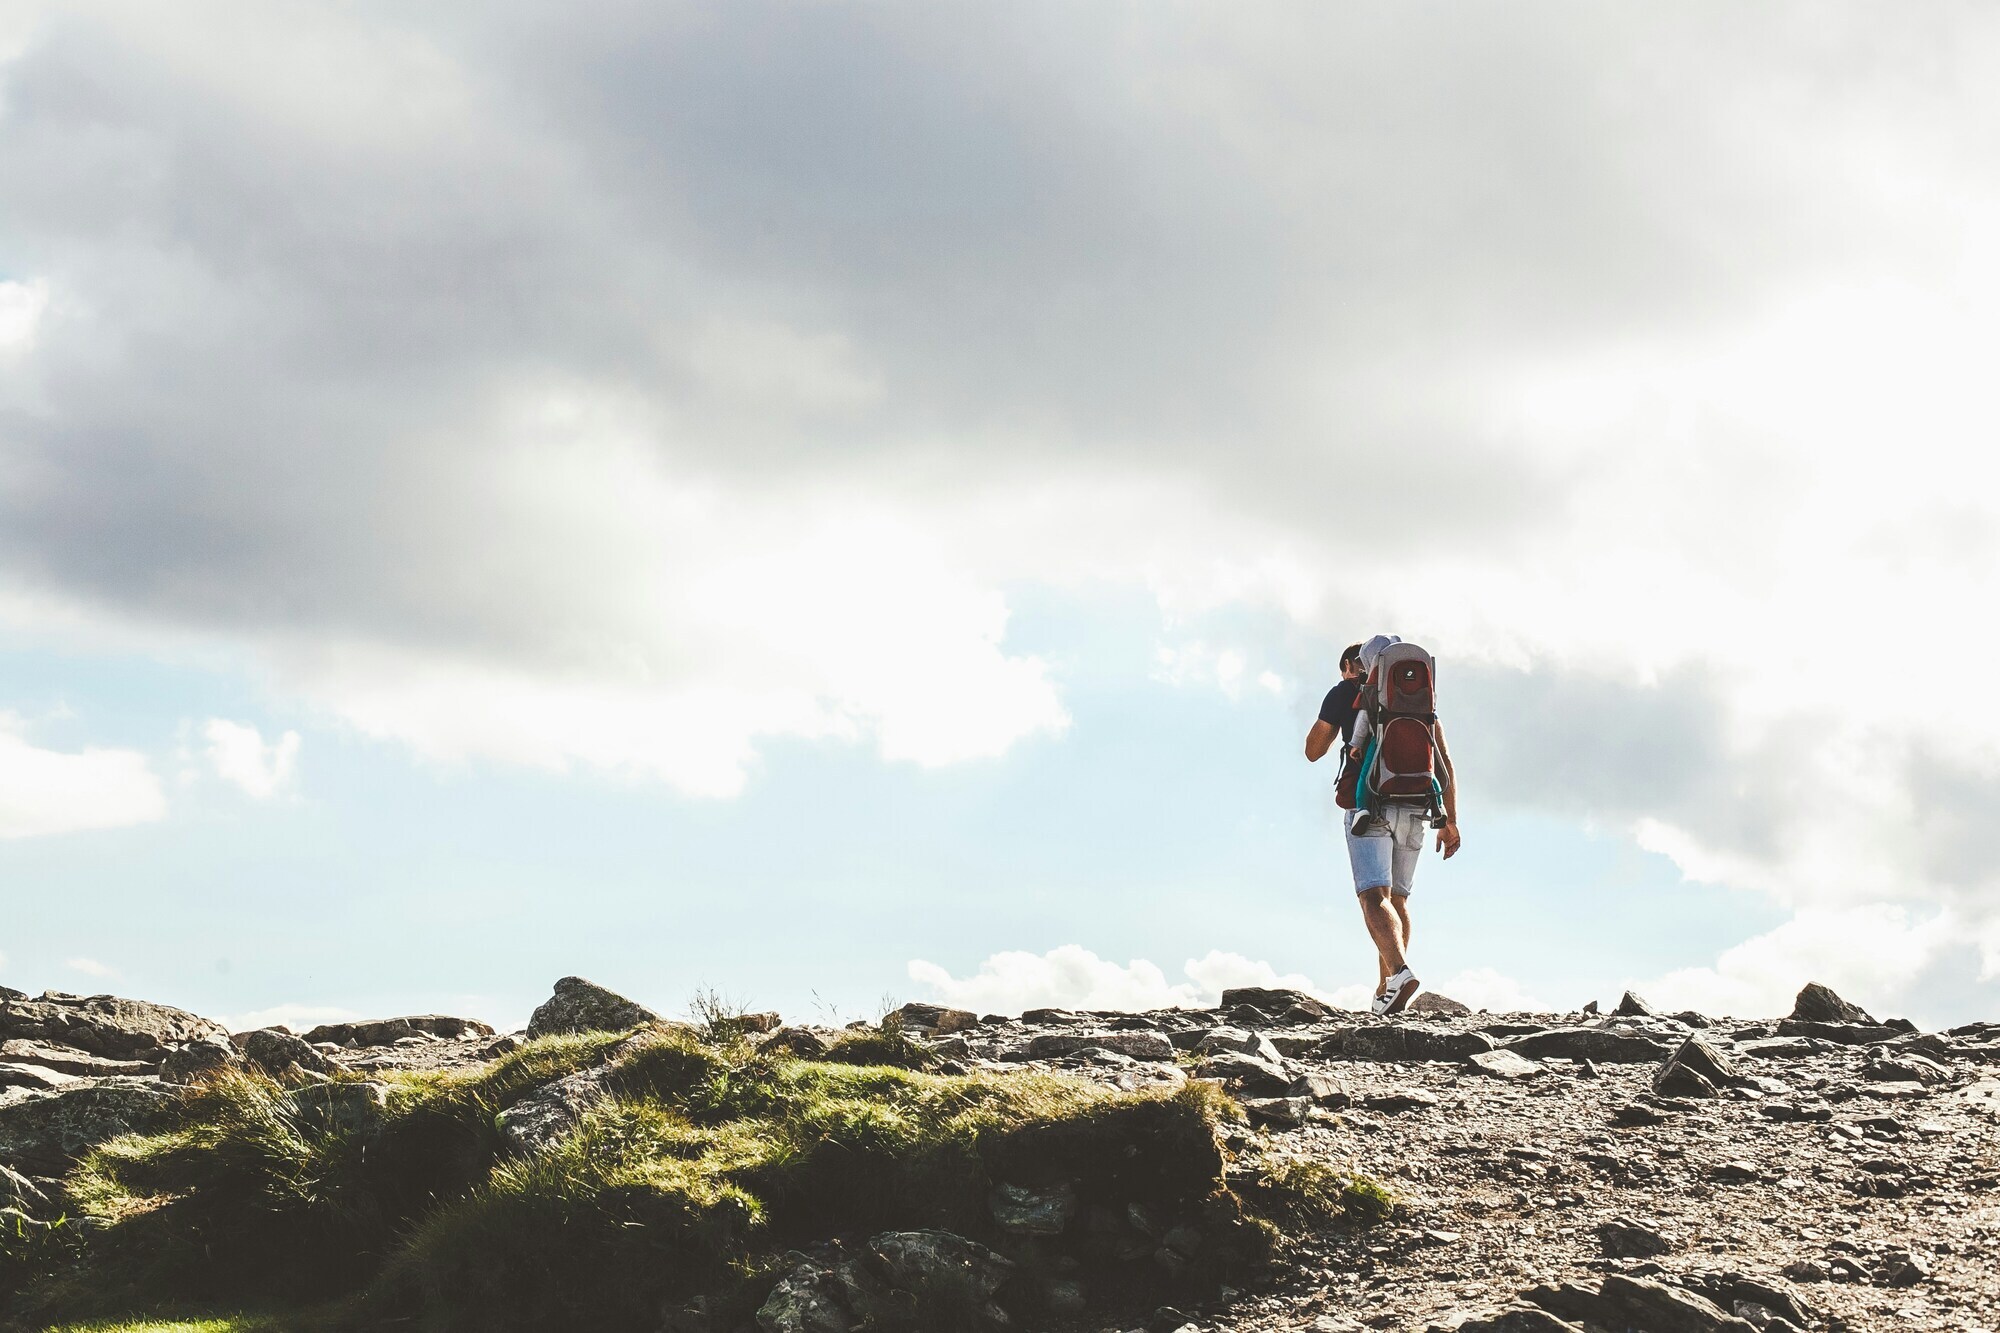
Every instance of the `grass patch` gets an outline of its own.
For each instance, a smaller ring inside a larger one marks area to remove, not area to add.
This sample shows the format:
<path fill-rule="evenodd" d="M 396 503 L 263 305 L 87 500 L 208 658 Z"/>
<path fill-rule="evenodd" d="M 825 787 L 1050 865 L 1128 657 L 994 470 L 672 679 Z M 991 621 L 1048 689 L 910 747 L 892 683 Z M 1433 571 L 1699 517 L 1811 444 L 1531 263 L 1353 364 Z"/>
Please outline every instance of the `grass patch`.
<path fill-rule="evenodd" d="M 290 1090 L 262 1077 L 229 1076 L 188 1092 L 178 1129 L 107 1142 L 74 1169 L 66 1186 L 87 1227 L 65 1253 L 46 1255 L 16 1311 L 45 1329 L 67 1320 L 321 1303 L 282 1327 L 344 1329 L 394 1324 L 419 1330 L 657 1329 L 665 1305 L 704 1296 L 719 1328 L 747 1322 L 792 1250 L 894 1230 L 941 1229 L 1014 1251 L 1028 1273 L 1060 1255 L 1129 1273 L 1135 1291 L 1153 1297 L 1182 1269 L 1161 1273 L 1150 1241 L 1123 1220 L 1134 1214 L 1182 1221 L 1212 1239 L 1187 1274 L 1212 1276 L 1262 1257 L 1270 1236 L 1224 1187 L 1218 1126 L 1241 1112 L 1210 1084 L 1128 1095 L 1055 1074 L 928 1073 L 929 1052 L 897 1030 L 852 1032 L 822 1061 L 761 1054 L 738 1034 L 711 1024 L 539 1039 L 474 1073 L 398 1075 Z M 609 1060 L 610 1067 L 570 1132 L 533 1156 L 510 1153 L 493 1118 L 531 1092 Z M 1271 1159 L 1248 1192 L 1262 1217 L 1305 1223 L 1358 1216 L 1356 1188 Z M 997 1230 L 989 1201 L 1001 1184 L 1074 1192 L 1074 1226 L 1024 1247 Z M 164 1326 L 249 1332 L 280 1325 L 242 1316 Z M 950 1292 L 913 1290 L 909 1299 L 949 1303 Z M 105 1333 L 153 1324 L 73 1324 Z"/>
<path fill-rule="evenodd" d="M 1238 1189 L 1251 1211 L 1287 1228 L 1310 1229 L 1337 1225 L 1372 1226 L 1390 1219 L 1399 1204 L 1394 1195 L 1379 1183 L 1319 1160 L 1267 1152 L 1252 1161 Z"/>

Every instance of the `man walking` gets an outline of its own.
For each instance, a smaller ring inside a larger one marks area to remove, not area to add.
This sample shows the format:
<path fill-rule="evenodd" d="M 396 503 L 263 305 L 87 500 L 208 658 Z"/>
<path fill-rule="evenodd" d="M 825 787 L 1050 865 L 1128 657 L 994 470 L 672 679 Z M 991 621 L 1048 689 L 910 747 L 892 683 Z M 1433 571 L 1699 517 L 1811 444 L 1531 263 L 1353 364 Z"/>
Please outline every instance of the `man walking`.
<path fill-rule="evenodd" d="M 1347 811 L 1346 838 L 1355 891 L 1369 933 L 1378 951 L 1379 980 L 1371 1012 L 1382 1016 L 1401 1012 L 1421 987 L 1408 961 L 1411 930 L 1409 901 L 1426 831 L 1434 825 L 1428 798 L 1386 797 L 1374 811 Z M 1364 683 L 1381 652 L 1397 639 L 1378 635 L 1341 658 L 1342 682 L 1331 691 L 1306 739 L 1305 756 L 1315 762 L 1328 752 L 1336 735 L 1342 738 L 1348 763 L 1361 763 L 1369 726 L 1365 714 L 1358 717 L 1350 704 L 1345 717 L 1326 715 L 1344 686 Z M 1431 721 L 1442 816 L 1436 821 L 1436 846 L 1447 860 L 1457 852 L 1461 842 L 1457 821 L 1455 774 L 1440 724 Z"/>

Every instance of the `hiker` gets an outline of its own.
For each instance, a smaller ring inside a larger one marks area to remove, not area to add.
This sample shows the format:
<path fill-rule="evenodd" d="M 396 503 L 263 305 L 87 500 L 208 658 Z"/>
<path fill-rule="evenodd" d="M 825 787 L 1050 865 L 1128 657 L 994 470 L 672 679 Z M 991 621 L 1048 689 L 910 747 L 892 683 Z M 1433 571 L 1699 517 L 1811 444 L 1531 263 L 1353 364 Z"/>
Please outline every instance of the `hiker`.
<path fill-rule="evenodd" d="M 1434 705 L 1435 664 L 1429 653 L 1394 636 L 1376 635 L 1358 648 L 1359 707 L 1355 710 L 1340 784 L 1341 804 L 1347 806 L 1346 839 L 1357 900 L 1378 953 L 1379 978 L 1371 1012 L 1382 1016 L 1401 1012 L 1421 987 L 1408 961 L 1411 925 L 1408 901 L 1426 829 L 1436 829 L 1436 848 L 1449 860 L 1462 844 L 1457 822 L 1455 774 Z M 1326 718 L 1324 705 L 1306 740 L 1306 757 L 1314 762 L 1329 751 L 1334 736 L 1347 731 Z M 1343 685 L 1348 672 L 1343 654 Z"/>
<path fill-rule="evenodd" d="M 1306 758 L 1315 762 L 1326 754 L 1331 747 L 1334 736 L 1338 735 L 1343 748 L 1351 744 L 1363 674 L 1360 666 L 1361 644 L 1357 643 L 1345 648 L 1339 660 L 1340 681 L 1329 690 L 1319 711 L 1318 720 L 1309 733 L 1306 742 Z"/>

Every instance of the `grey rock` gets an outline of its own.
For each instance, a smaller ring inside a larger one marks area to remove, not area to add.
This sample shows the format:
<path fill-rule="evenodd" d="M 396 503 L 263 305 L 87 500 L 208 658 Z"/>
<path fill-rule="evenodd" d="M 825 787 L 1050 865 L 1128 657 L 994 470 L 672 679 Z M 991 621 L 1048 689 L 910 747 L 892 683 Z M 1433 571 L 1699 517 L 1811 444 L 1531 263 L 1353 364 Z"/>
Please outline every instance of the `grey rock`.
<path fill-rule="evenodd" d="M 1314 1105 L 1314 1098 L 1304 1095 L 1288 1097 L 1243 1098 L 1240 1103 L 1253 1124 L 1267 1125 L 1283 1129 L 1295 1128 L 1305 1123 Z"/>
<path fill-rule="evenodd" d="M 1222 1052 L 1235 1052 L 1281 1065 L 1285 1057 L 1275 1042 L 1261 1033 L 1225 1026 L 1221 1026 L 1207 1031 L 1194 1049 L 1204 1055 Z M 1314 1042 L 1308 1038 L 1305 1049 L 1310 1049 Z"/>
<path fill-rule="evenodd" d="M 1664 1058 L 1671 1048 L 1659 1039 L 1635 1032 L 1593 1027 L 1565 1027 L 1545 1030 L 1509 1038 L 1500 1047 L 1531 1058 L 1557 1057 L 1578 1060 L 1588 1059 L 1601 1063 L 1626 1063 L 1649 1062 Z"/>
<path fill-rule="evenodd" d="M 1073 1182 L 1064 1181 L 1052 1186 L 1036 1188 L 1010 1184 L 996 1184 L 989 1197 L 989 1208 L 995 1222 L 1003 1231 L 1021 1235 L 1058 1235 L 1067 1229 L 1077 1212 L 1078 1198 Z"/>
<path fill-rule="evenodd" d="M 0 1062 L 0 1088 L 13 1087 L 22 1087 L 47 1091 L 53 1091 L 78 1082 L 78 1076 L 64 1073 L 35 1065 Z"/>
<path fill-rule="evenodd" d="M 494 1037 L 496 1031 L 489 1025 L 479 1021 L 450 1015 L 426 1014 L 374 1020 L 361 1020 L 320 1025 L 304 1034 L 304 1040 L 311 1044 L 328 1043 L 338 1046 L 371 1047 L 389 1046 L 402 1039 L 421 1034 L 448 1040 Z"/>
<path fill-rule="evenodd" d="M 1768 1037 L 1749 1040 L 1738 1045 L 1737 1054 L 1750 1058 L 1776 1060 L 1792 1060 L 1809 1058 L 1831 1048 L 1827 1045 L 1805 1037 Z"/>
<path fill-rule="evenodd" d="M 1404 1012 L 1412 1014 L 1439 1014 L 1454 1017 L 1470 1016 L 1475 1011 L 1463 1003 L 1437 993 L 1424 991 L 1410 1001 Z"/>
<path fill-rule="evenodd" d="M 321 1053 L 303 1039 L 280 1027 L 272 1027 L 239 1034 L 235 1041 L 248 1061 L 274 1077 L 287 1077 L 295 1068 L 310 1074 L 329 1075 L 337 1068 Z"/>
<path fill-rule="evenodd" d="M 1579 1325 L 1567 1321 L 1548 1311 L 1534 1305 L 1515 1305 L 1487 1316 L 1480 1316 L 1451 1325 L 1433 1326 L 1442 1329 L 1453 1330 L 1457 1333 L 1584 1333 Z"/>
<path fill-rule="evenodd" d="M 1010 1322 L 993 1297 L 1017 1270 L 1013 1262 L 985 1247 L 946 1231 L 882 1232 L 869 1240 L 866 1255 L 827 1263 L 797 1254 L 797 1263 L 776 1284 L 755 1318 L 761 1333 L 851 1333 L 860 1328 L 907 1327 L 914 1312 L 910 1295 L 950 1292 L 952 1306 L 973 1313 L 974 1322 L 997 1328 Z"/>
<path fill-rule="evenodd" d="M 1597 1232 L 1603 1252 L 1609 1258 L 1650 1258 L 1669 1253 L 1674 1247 L 1672 1240 L 1654 1226 L 1626 1217 L 1621 1217 L 1598 1224 Z"/>
<path fill-rule="evenodd" d="M 1509 1050 L 1474 1052 L 1467 1060 L 1467 1065 L 1476 1072 L 1510 1080 L 1522 1080 L 1537 1077 L 1547 1072 L 1546 1067 Z"/>
<path fill-rule="evenodd" d="M 1900 1029 L 1881 1024 L 1861 1024 L 1790 1019 L 1779 1021 L 1776 1035 L 1794 1037 L 1811 1038 L 1843 1045 L 1862 1045 L 1889 1040 L 1904 1034 Z"/>
<path fill-rule="evenodd" d="M 1172 1061 L 1176 1050 L 1165 1035 L 1156 1031 L 1140 1029 L 1136 1030 L 1076 1033 L 1040 1033 L 1028 1043 L 1028 1056 L 1037 1059 L 1057 1058 L 1091 1050 L 1110 1050 L 1135 1060 L 1150 1061 Z"/>
<path fill-rule="evenodd" d="M 1317 1050 L 1322 1057 L 1376 1062 L 1435 1061 L 1459 1062 L 1478 1052 L 1495 1049 L 1493 1041 L 1483 1033 L 1440 1030 L 1428 1025 L 1386 1023 L 1343 1029 L 1329 1036 Z"/>
<path fill-rule="evenodd" d="M 1714 1096 L 1718 1088 L 1739 1086 L 1742 1082 L 1741 1076 L 1727 1056 L 1701 1036 L 1691 1035 L 1662 1063 L 1653 1080 L 1653 1091 L 1664 1096 Z"/>
<path fill-rule="evenodd" d="M 170 1047 L 205 1036 L 228 1037 L 223 1026 L 180 1009 L 104 995 L 84 997 L 46 991 L 39 999 L 0 998 L 0 1041 L 26 1040 L 75 1049 L 115 1059 L 157 1061 Z"/>
<path fill-rule="evenodd" d="M 352 1140 L 369 1141 L 378 1136 L 386 1121 L 389 1088 L 386 1084 L 372 1081 L 343 1081 L 303 1087 L 292 1094 L 292 1102 L 301 1120 L 314 1128 Z"/>
<path fill-rule="evenodd" d="M 1928 1085 L 1949 1082 L 1952 1076 L 1949 1070 L 1935 1061 L 1913 1052 L 1890 1056 L 1879 1051 L 1862 1072 L 1865 1078 L 1878 1082 L 1915 1082 Z"/>
<path fill-rule="evenodd" d="M 1606 1276 L 1600 1284 L 1564 1283 L 1554 1287 L 1541 1285 L 1524 1294 L 1528 1301 L 1574 1322 L 1621 1329 L 1642 1329 L 1649 1333 L 1755 1333 L 1754 1325 L 1725 1311 L 1701 1295 L 1646 1278 L 1636 1278 L 1614 1273 Z"/>
<path fill-rule="evenodd" d="M 0 1107 L 0 1163 L 29 1174 L 59 1174 L 84 1153 L 108 1139 L 127 1133 L 152 1133 L 169 1126 L 176 1104 L 156 1083 L 119 1079 L 81 1086 Z"/>
<path fill-rule="evenodd" d="M 1285 1096 L 1293 1093 L 1298 1081 L 1297 1076 L 1283 1064 L 1233 1052 L 1221 1052 L 1204 1058 L 1194 1072 L 1194 1077 L 1219 1080 L 1233 1090 L 1252 1096 Z"/>
<path fill-rule="evenodd" d="M 1360 1104 L 1367 1109 L 1391 1114 L 1433 1107 L 1439 1104 L 1439 1097 L 1422 1089 L 1406 1089 L 1368 1095 L 1361 1098 Z"/>
<path fill-rule="evenodd" d="M 1668 1063 L 1655 1073 L 1652 1085 L 1654 1092 L 1662 1097 L 1701 1099 L 1711 1099 L 1719 1096 L 1720 1088 L 1706 1076 L 1694 1068 Z"/>
<path fill-rule="evenodd" d="M 120 1059 L 98 1055 L 75 1048 L 27 1039 L 0 1041 L 0 1062 L 25 1064 L 85 1077 L 100 1077 L 117 1075 L 142 1076 L 158 1073 L 158 1059 Z"/>
<path fill-rule="evenodd" d="M 496 1115 L 495 1122 L 503 1142 L 516 1153 L 529 1154 L 545 1148 L 576 1128 L 586 1113 L 608 1099 L 609 1066 L 597 1066 L 567 1075 L 527 1094 Z"/>
<path fill-rule="evenodd" d="M 1628 990 L 1623 993 L 1620 1001 L 1613 1011 L 1615 1015 L 1649 1017 L 1653 1016 L 1655 1012 L 1651 1005 L 1635 992 Z"/>
<path fill-rule="evenodd" d="M 659 1021 L 659 1014 L 583 978 L 571 976 L 555 982 L 552 996 L 534 1011 L 527 1030 L 530 1038 L 559 1033 L 598 1031 L 624 1031 Z"/>
<path fill-rule="evenodd" d="M 816 1059 L 826 1054 L 831 1045 L 825 1038 L 809 1029 L 796 1027 L 784 1027 L 772 1033 L 757 1045 L 759 1052 L 781 1053 L 808 1060 Z"/>
<path fill-rule="evenodd" d="M 1809 1022 L 1855 1024 L 1874 1024 L 1875 1020 L 1864 1010 L 1844 1000 L 1828 987 L 1818 983 L 1808 983 L 1797 994 L 1790 1019 Z"/>
<path fill-rule="evenodd" d="M 979 1026 L 979 1016 L 969 1011 L 936 1005 L 913 1002 L 903 1005 L 885 1019 L 885 1027 L 892 1021 L 908 1031 L 920 1031 L 937 1035 L 945 1035 L 967 1030 Z"/>
<path fill-rule="evenodd" d="M 188 1085 L 243 1068 L 245 1061 L 232 1041 L 207 1036 L 185 1044 L 170 1051 L 162 1058 L 159 1075 L 163 1082 L 178 1085 Z"/>
<path fill-rule="evenodd" d="M 1331 1016 L 1334 1011 L 1323 1002 L 1301 991 L 1283 988 L 1241 987 L 1225 989 L 1221 994 L 1219 1007 L 1226 1012 L 1245 1005 L 1275 1017 L 1296 1009 L 1310 1015 L 1309 1021 L 1315 1021 Z"/>
<path fill-rule="evenodd" d="M 856 1321 L 848 1314 L 844 1288 L 831 1270 L 805 1263 L 782 1276 L 754 1317 L 762 1333 L 851 1333 Z"/>
<path fill-rule="evenodd" d="M 4 1165 L 0 1165 L 0 1208 L 7 1208 L 29 1217 L 38 1217 L 50 1204 L 48 1193 L 27 1177 Z"/>

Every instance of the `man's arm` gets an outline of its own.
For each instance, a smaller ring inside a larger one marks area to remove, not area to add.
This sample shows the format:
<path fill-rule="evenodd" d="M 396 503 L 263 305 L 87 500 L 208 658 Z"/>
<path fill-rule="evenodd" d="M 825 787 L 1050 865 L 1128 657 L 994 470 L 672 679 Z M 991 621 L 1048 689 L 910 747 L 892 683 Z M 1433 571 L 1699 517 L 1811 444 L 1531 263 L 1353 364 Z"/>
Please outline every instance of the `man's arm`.
<path fill-rule="evenodd" d="M 1441 724 L 1434 724 L 1433 733 L 1443 768 L 1443 802 L 1446 824 L 1438 832 L 1436 846 L 1448 860 L 1459 848 L 1461 841 L 1458 825 L 1455 767 L 1452 763 Z"/>
<path fill-rule="evenodd" d="M 1328 752 L 1337 733 L 1334 727 L 1324 720 L 1319 720 L 1314 723 L 1305 740 L 1305 757 L 1311 762 L 1316 762 Z"/>

